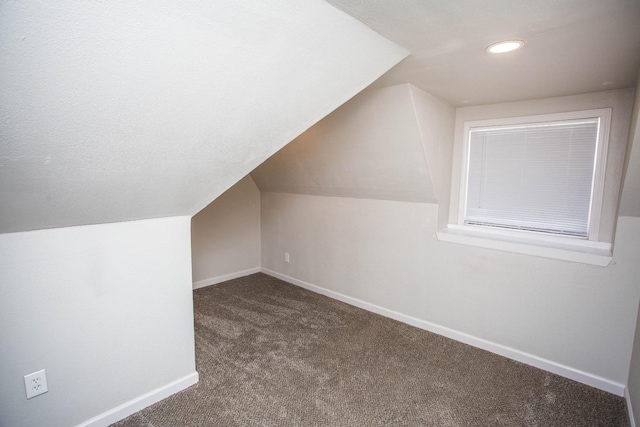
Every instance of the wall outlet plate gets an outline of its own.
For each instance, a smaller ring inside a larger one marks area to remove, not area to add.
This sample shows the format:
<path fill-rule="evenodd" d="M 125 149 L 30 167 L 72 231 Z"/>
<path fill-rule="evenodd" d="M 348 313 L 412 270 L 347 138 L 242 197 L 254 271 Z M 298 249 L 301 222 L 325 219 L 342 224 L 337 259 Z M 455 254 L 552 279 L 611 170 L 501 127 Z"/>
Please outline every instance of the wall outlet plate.
<path fill-rule="evenodd" d="M 26 395 L 27 399 L 37 396 L 44 393 L 48 391 L 48 388 L 46 378 L 46 374 L 44 369 L 24 376 L 25 387 Z"/>

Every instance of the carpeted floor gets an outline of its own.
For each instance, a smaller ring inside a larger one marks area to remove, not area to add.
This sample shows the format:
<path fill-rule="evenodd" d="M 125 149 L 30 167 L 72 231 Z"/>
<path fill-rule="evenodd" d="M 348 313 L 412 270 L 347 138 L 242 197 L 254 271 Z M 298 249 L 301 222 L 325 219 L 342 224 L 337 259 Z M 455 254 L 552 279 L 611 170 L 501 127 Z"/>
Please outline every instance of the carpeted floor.
<path fill-rule="evenodd" d="M 628 426 L 625 403 L 621 398 L 549 373 L 365 311 L 308 291 L 262 274 L 257 274 L 194 291 L 197 370 L 200 375 L 199 383 L 116 424 L 120 427 L 136 426 L 161 427 L 200 426 L 575 426 Z"/>

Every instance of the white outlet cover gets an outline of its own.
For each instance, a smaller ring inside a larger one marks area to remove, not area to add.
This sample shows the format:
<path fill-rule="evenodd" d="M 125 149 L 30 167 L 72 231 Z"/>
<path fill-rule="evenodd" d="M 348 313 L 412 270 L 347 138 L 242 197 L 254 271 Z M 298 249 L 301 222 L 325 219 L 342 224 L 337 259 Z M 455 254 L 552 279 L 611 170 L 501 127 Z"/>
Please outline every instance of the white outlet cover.
<path fill-rule="evenodd" d="M 48 391 L 45 369 L 40 370 L 24 376 L 25 387 L 26 395 L 27 399 L 37 396 L 44 393 Z"/>

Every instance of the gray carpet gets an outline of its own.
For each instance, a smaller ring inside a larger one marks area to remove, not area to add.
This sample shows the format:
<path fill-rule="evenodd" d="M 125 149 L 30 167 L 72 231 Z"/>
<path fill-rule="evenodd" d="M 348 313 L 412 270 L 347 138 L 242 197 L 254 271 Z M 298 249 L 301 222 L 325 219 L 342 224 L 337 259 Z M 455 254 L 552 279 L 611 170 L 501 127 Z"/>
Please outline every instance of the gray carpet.
<path fill-rule="evenodd" d="M 194 291 L 197 371 L 201 374 L 199 383 L 116 424 L 120 427 L 136 426 L 163 427 L 194 426 L 567 426 L 628 426 L 625 403 L 621 398 L 546 372 L 368 312 L 313 293 L 262 274 L 257 274 Z"/>

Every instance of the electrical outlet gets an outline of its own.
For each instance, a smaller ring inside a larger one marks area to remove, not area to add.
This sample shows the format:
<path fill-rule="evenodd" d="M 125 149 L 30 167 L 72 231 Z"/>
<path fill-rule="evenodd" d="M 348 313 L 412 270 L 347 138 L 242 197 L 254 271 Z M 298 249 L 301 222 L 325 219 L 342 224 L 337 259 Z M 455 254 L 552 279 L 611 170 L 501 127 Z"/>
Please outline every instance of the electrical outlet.
<path fill-rule="evenodd" d="M 24 376 L 26 395 L 27 399 L 37 396 L 44 393 L 48 391 L 45 369 Z"/>
<path fill-rule="evenodd" d="M 290 262 L 290 258 L 289 253 L 285 252 L 284 257 L 285 262 L 288 263 Z"/>

